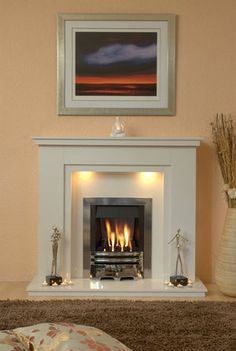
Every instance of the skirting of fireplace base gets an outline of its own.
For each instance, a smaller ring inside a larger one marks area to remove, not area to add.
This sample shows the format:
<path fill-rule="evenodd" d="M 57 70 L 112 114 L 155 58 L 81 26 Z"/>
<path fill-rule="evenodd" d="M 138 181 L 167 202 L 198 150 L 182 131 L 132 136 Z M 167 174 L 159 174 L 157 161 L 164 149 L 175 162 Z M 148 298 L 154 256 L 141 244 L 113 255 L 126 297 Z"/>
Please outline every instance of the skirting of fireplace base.
<path fill-rule="evenodd" d="M 169 287 L 163 284 L 162 280 L 152 279 L 143 279 L 132 281 L 103 281 L 87 279 L 77 279 L 73 280 L 73 285 L 61 286 L 42 286 L 42 282 L 35 278 L 27 287 L 28 296 L 58 296 L 69 297 L 67 296 L 89 297 L 93 298 L 100 297 L 141 297 L 139 298 L 148 297 L 206 297 L 207 290 L 203 283 L 197 278 L 192 287 L 184 286 L 186 287 Z"/>

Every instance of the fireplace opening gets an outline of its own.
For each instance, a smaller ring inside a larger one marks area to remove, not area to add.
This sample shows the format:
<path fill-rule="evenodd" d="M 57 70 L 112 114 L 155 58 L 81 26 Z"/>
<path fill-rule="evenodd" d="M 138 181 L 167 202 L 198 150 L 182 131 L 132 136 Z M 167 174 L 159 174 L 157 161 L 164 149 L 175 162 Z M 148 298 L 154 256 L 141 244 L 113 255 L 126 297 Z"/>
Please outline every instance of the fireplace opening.
<path fill-rule="evenodd" d="M 136 206 L 108 206 L 110 205 L 104 206 L 96 205 L 91 207 L 91 247 L 92 251 L 115 252 L 136 252 L 143 251 L 144 221 L 144 205 Z"/>
<path fill-rule="evenodd" d="M 89 232 L 89 256 L 90 278 L 96 279 L 127 280 L 136 279 L 150 276 L 151 262 L 151 203 L 151 199 L 111 198 L 86 198 L 84 201 L 84 230 Z M 86 266 L 87 255 L 84 251 L 84 263 Z M 88 242 L 84 237 L 84 243 Z"/>

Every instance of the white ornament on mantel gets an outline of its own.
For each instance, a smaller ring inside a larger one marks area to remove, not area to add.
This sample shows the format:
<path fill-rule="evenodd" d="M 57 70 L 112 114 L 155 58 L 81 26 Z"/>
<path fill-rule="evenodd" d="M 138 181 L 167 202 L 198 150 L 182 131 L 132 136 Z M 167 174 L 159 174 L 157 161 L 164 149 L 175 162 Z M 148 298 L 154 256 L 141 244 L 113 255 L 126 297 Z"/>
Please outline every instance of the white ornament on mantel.
<path fill-rule="evenodd" d="M 112 126 L 112 130 L 110 136 L 113 137 L 125 137 L 124 125 L 123 124 L 120 120 L 120 118 L 118 115 L 116 118 L 115 116 L 115 121 Z"/>

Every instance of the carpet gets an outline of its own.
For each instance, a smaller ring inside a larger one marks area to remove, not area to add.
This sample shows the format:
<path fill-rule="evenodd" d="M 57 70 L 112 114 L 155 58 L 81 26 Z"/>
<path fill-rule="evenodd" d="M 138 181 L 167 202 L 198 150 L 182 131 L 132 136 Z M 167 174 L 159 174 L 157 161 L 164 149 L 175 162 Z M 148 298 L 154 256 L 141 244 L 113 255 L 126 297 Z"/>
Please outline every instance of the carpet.
<path fill-rule="evenodd" d="M 13 300 L 0 300 L 0 330 L 30 325 L 42 322 L 70 322 L 97 327 L 121 341 L 134 351 L 171 351 L 175 350 L 198 351 L 204 350 L 211 351 L 236 351 L 236 302 L 188 301 L 144 301 L 122 300 L 81 300 L 49 300 L 45 301 Z"/>

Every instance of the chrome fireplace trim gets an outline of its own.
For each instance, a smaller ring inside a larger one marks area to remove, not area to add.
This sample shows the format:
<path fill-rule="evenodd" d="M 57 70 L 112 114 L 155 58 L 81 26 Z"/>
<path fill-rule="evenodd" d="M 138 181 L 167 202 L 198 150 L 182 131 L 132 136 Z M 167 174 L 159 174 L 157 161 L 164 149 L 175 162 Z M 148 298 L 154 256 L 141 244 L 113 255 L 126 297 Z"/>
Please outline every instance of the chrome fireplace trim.
<path fill-rule="evenodd" d="M 144 206 L 144 247 L 143 264 L 144 278 L 151 278 L 151 264 L 152 256 L 151 258 L 152 224 L 152 198 L 126 198 L 100 197 L 95 198 L 84 198 L 83 201 L 83 278 L 89 278 L 90 274 L 90 232 L 90 211 L 91 205 L 104 206 L 140 206 Z"/>

